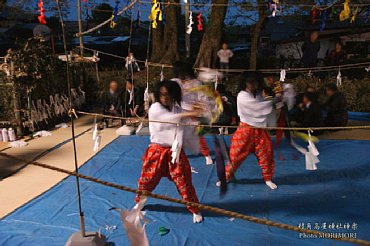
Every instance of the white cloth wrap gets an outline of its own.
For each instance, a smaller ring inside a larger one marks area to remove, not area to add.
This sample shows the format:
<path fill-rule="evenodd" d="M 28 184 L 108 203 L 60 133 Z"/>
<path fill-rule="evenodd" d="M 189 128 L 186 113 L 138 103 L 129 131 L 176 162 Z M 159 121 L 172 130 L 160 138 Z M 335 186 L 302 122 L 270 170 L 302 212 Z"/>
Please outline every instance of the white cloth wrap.
<path fill-rule="evenodd" d="M 269 115 L 273 113 L 272 101 L 268 101 L 263 98 L 261 94 L 258 93 L 255 98 L 252 93 L 245 91 L 240 91 L 237 97 L 237 108 L 239 117 L 242 122 L 246 123 L 251 126 L 258 127 L 266 127 Z"/>

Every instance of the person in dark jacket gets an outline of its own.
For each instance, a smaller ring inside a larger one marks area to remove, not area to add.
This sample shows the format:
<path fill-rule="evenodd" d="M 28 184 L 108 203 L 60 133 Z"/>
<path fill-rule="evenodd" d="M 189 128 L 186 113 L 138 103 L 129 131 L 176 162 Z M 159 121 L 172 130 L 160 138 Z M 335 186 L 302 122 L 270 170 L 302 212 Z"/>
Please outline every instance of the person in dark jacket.
<path fill-rule="evenodd" d="M 113 116 L 122 116 L 122 105 L 121 94 L 119 88 L 118 82 L 116 81 L 111 81 L 109 85 L 109 89 L 105 92 L 104 93 L 102 97 L 103 110 L 103 114 Z M 111 121 L 112 123 L 112 119 L 106 118 L 104 118 L 103 121 L 104 122 L 106 127 L 109 127 L 110 123 Z"/>
<path fill-rule="evenodd" d="M 303 111 L 300 109 L 304 108 L 303 98 L 306 93 L 311 93 L 315 95 L 315 96 L 317 100 L 318 96 L 316 88 L 312 86 L 308 86 L 304 92 L 300 93 L 296 96 L 296 102 L 295 106 L 289 113 L 289 118 L 294 121 L 297 122 L 302 122 L 303 120 Z"/>
<path fill-rule="evenodd" d="M 234 123 L 236 119 L 236 104 L 235 100 L 226 90 L 224 85 L 222 84 L 218 84 L 216 88 L 216 91 L 220 94 L 222 101 L 224 110 L 223 111 L 215 125 L 228 125 L 226 126 L 232 125 L 233 121 Z M 221 127 L 223 128 L 219 128 L 219 133 L 222 134 L 229 134 L 228 129 L 229 128 L 225 128 Z"/>
<path fill-rule="evenodd" d="M 328 97 L 328 101 L 324 104 L 324 108 L 327 113 L 327 116 L 325 120 L 325 125 L 328 126 L 346 126 L 348 122 L 348 115 L 346 99 L 342 93 L 338 91 L 338 87 L 334 84 L 330 84 L 326 86 L 326 94 Z"/>
<path fill-rule="evenodd" d="M 139 88 L 134 86 L 134 85 L 133 81 L 129 78 L 127 79 L 126 80 L 125 89 L 122 94 L 121 96 L 123 103 L 123 108 L 124 116 L 127 117 L 131 117 L 142 116 L 144 112 L 144 92 Z"/>
<path fill-rule="evenodd" d="M 106 114 L 116 116 L 121 116 L 122 114 L 122 103 L 120 95 L 119 86 L 117 81 L 111 81 L 109 85 L 109 87 L 108 91 L 104 92 L 102 99 L 103 105 L 103 114 Z"/>
<path fill-rule="evenodd" d="M 302 55 L 302 60 L 304 67 L 315 67 L 317 66 L 318 58 L 318 53 L 320 49 L 320 43 L 318 40 L 318 32 L 313 32 L 310 34 L 310 38 L 303 43 L 302 48 L 301 46 L 303 57 Z"/>
<path fill-rule="evenodd" d="M 331 50 L 329 54 L 327 55 L 326 60 L 326 65 L 331 66 L 336 66 L 344 64 L 347 58 L 347 56 L 346 52 L 343 48 L 343 45 L 339 40 L 336 44 L 335 49 Z"/>
<path fill-rule="evenodd" d="M 307 92 L 304 94 L 303 101 L 303 109 L 302 107 L 303 115 L 303 120 L 301 124 L 302 127 L 320 127 L 324 125 L 323 123 L 323 119 L 321 107 L 317 100 L 317 95 L 311 92 Z"/>

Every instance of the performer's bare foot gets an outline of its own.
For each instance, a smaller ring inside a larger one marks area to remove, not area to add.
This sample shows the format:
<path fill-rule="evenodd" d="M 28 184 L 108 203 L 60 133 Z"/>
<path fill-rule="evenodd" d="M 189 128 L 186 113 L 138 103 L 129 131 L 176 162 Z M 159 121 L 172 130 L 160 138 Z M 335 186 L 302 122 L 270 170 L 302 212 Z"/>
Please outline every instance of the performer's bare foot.
<path fill-rule="evenodd" d="M 201 223 L 203 220 L 203 216 L 199 213 L 200 214 L 193 213 L 193 223 Z"/>
<path fill-rule="evenodd" d="M 275 189 L 277 189 L 277 185 L 271 181 L 265 181 L 265 184 L 270 188 L 274 190 Z"/>
<path fill-rule="evenodd" d="M 133 210 L 137 210 L 143 208 L 147 200 L 147 197 L 145 196 L 141 196 L 139 202 L 137 203 L 136 204 L 132 209 Z"/>
<path fill-rule="evenodd" d="M 212 157 L 211 156 L 207 156 L 205 157 L 206 161 L 206 165 L 212 165 L 213 163 Z"/>
<path fill-rule="evenodd" d="M 217 187 L 220 187 L 221 185 L 221 181 L 217 181 L 216 184 Z M 226 181 L 226 183 L 229 183 L 231 181 Z"/>

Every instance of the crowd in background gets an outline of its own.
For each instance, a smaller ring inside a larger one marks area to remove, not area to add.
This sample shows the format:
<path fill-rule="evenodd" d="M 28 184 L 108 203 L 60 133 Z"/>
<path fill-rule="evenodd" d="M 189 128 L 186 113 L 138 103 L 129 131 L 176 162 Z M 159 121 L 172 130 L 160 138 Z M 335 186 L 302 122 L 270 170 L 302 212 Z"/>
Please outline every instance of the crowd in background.
<path fill-rule="evenodd" d="M 335 84 L 327 84 L 323 91 L 311 86 L 307 87 L 305 91 L 295 96 L 292 106 L 284 108 L 290 125 L 305 127 L 320 127 L 327 126 L 331 127 L 347 125 L 348 120 L 348 116 L 346 100 L 344 96 Z M 108 89 L 103 95 L 103 114 L 116 116 L 129 117 L 145 116 L 144 103 L 144 90 L 134 86 L 134 82 L 127 78 L 123 87 L 116 81 L 111 81 Z M 218 83 L 215 89 L 220 95 L 222 99 L 224 110 L 215 125 L 237 125 L 239 121 L 237 109 L 236 96 L 226 90 L 225 84 Z M 265 88 L 261 81 L 260 88 L 266 97 L 271 96 L 271 88 Z M 228 128 L 219 128 L 219 134 L 228 134 Z"/>

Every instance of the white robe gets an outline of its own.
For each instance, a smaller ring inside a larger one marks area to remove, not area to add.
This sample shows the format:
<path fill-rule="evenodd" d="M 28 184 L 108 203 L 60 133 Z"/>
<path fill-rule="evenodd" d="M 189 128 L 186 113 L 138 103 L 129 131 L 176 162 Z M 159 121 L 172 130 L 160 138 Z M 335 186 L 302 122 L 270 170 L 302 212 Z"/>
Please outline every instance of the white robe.
<path fill-rule="evenodd" d="M 269 116 L 273 113 L 272 101 L 266 100 L 263 97 L 259 92 L 255 98 L 252 93 L 245 91 L 240 91 L 237 97 L 237 108 L 239 117 L 242 122 L 246 123 L 251 126 L 256 127 L 266 127 L 268 120 Z"/>
<path fill-rule="evenodd" d="M 181 122 L 181 118 L 177 115 L 182 112 L 181 106 L 175 105 L 171 111 L 167 109 L 158 102 L 152 104 L 149 110 L 148 117 L 149 115 L 149 124 L 150 138 L 151 142 L 166 146 L 172 146 L 177 134 L 182 140 L 182 127 L 176 125 Z M 175 124 L 161 123 L 151 122 L 153 121 L 159 121 L 177 123 Z"/>
<path fill-rule="evenodd" d="M 182 99 L 181 106 L 184 111 L 193 111 L 193 104 L 197 102 L 201 102 L 203 96 L 200 92 L 196 92 L 190 91 L 191 89 L 201 85 L 202 84 L 198 79 L 189 80 L 184 84 L 180 79 L 174 78 L 176 79 L 171 79 L 176 82 L 180 85 L 182 92 Z M 188 118 L 183 121 L 183 123 L 188 124 L 195 125 L 193 126 L 186 126 L 183 128 L 184 134 L 183 145 L 184 149 L 188 151 L 191 154 L 199 154 L 200 150 L 199 141 L 199 137 L 196 133 L 196 127 L 199 123 L 199 120 Z"/>

